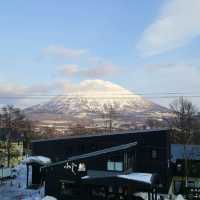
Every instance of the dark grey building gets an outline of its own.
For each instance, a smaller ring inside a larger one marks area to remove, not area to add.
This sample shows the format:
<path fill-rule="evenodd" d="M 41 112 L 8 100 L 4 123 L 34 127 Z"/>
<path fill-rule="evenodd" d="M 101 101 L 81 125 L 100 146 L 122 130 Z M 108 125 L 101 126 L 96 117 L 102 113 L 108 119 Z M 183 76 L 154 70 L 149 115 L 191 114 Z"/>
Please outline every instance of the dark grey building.
<path fill-rule="evenodd" d="M 95 135 L 89 135 L 56 139 L 34 141 L 32 144 L 32 151 L 34 156 L 40 155 L 48 157 L 52 159 L 54 163 L 41 168 L 45 181 L 46 186 L 45 187 L 46 194 L 52 195 L 61 199 L 61 192 L 64 200 L 72 194 L 78 193 L 77 195 L 73 195 L 74 197 L 79 195 L 86 190 L 88 195 L 84 197 L 89 199 L 96 194 L 106 194 L 106 198 L 112 194 L 116 194 L 117 190 L 120 196 L 121 191 L 125 196 L 131 192 L 145 191 L 155 199 L 157 199 L 156 193 L 158 189 L 163 192 L 168 190 L 170 179 L 170 130 L 166 129 L 160 129 L 158 130 L 147 130 L 130 132 Z M 85 171 L 79 171 L 79 166 L 85 167 Z M 98 188 L 100 190 L 94 190 Z"/>

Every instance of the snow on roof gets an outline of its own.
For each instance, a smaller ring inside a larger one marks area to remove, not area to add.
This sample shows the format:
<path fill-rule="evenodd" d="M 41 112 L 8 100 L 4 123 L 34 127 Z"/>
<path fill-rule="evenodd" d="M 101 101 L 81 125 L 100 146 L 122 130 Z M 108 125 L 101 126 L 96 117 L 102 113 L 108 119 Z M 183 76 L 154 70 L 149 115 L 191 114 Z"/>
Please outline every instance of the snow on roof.
<path fill-rule="evenodd" d="M 131 173 L 129 174 L 125 174 L 110 176 L 106 176 L 109 177 L 116 177 L 129 180 L 141 182 L 149 184 L 152 184 L 153 179 L 151 178 L 155 175 L 154 174 L 146 173 Z M 98 178 L 106 178 L 104 177 L 97 177 L 86 176 L 82 177 L 83 180 L 87 179 Z"/>
<path fill-rule="evenodd" d="M 58 200 L 54 197 L 50 196 L 45 196 L 45 197 L 41 199 L 43 200 Z"/>
<path fill-rule="evenodd" d="M 27 164 L 31 163 L 35 163 L 43 165 L 50 164 L 51 163 L 51 159 L 47 157 L 41 156 L 32 156 L 28 157 L 22 162 Z"/>
<path fill-rule="evenodd" d="M 131 180 L 142 182 L 151 184 L 151 182 L 152 174 L 148 173 L 131 173 L 129 174 L 121 175 L 117 175 L 117 177 L 126 179 Z"/>

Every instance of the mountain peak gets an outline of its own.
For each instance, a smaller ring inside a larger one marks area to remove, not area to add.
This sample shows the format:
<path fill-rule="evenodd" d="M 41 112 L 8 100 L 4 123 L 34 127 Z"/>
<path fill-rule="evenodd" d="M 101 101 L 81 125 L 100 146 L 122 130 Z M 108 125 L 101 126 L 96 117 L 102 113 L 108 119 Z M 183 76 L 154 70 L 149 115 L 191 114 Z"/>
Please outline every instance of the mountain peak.
<path fill-rule="evenodd" d="M 58 96 L 52 99 L 48 102 L 40 105 L 33 106 L 27 109 L 28 112 L 53 113 L 59 113 L 70 116 L 74 116 L 78 113 L 105 113 L 107 108 L 112 107 L 116 112 L 125 114 L 136 113 L 150 112 L 153 110 L 160 111 L 164 109 L 162 107 L 150 101 L 145 99 L 141 96 L 137 95 L 130 91 L 118 85 L 108 81 L 100 80 L 86 80 L 77 85 L 70 88 L 66 88 L 66 94 Z"/>

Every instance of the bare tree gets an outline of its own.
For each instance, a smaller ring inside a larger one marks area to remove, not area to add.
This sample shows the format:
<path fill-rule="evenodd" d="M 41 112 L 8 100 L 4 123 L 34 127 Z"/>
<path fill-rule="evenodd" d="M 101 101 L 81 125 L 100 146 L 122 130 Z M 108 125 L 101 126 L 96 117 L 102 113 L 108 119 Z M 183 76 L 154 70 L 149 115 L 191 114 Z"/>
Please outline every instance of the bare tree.
<path fill-rule="evenodd" d="M 175 129 L 175 131 L 173 135 L 173 142 L 184 144 L 186 145 L 187 144 L 192 143 L 193 138 L 195 129 L 197 121 L 196 120 L 197 109 L 192 103 L 192 102 L 187 100 L 182 97 L 180 97 L 180 98 L 172 102 L 170 105 L 171 110 L 173 114 L 173 117 L 171 121 L 170 120 L 171 126 L 171 127 Z"/>
<path fill-rule="evenodd" d="M 178 143 L 180 143 L 184 145 L 184 156 L 185 172 L 186 182 L 185 183 L 187 187 L 188 167 L 188 156 L 186 147 L 187 145 L 192 143 L 193 141 L 195 131 L 196 123 L 196 119 L 197 109 L 192 103 L 192 102 L 187 100 L 182 97 L 181 97 L 170 104 L 170 107 L 174 115 L 171 121 L 171 127 L 174 128 L 174 129 L 172 137 L 173 142 Z"/>
<path fill-rule="evenodd" d="M 106 125 L 105 123 L 106 132 L 109 131 L 107 132 L 112 133 L 113 131 L 113 122 L 116 117 L 116 111 L 112 105 L 109 105 L 105 104 L 104 107 L 103 113 L 101 113 L 101 114 L 105 120 Z"/>

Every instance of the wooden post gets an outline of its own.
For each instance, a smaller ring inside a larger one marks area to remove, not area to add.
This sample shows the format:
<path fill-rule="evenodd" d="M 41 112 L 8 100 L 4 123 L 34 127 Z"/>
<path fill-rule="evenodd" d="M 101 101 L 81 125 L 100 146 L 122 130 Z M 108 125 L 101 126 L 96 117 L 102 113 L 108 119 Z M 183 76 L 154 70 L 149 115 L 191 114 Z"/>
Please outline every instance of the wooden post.
<path fill-rule="evenodd" d="M 28 182 L 29 178 L 29 165 L 27 163 L 27 180 L 26 187 L 28 188 L 29 185 L 28 184 L 29 180 Z"/>

